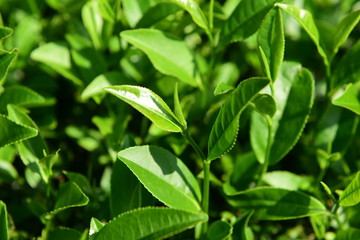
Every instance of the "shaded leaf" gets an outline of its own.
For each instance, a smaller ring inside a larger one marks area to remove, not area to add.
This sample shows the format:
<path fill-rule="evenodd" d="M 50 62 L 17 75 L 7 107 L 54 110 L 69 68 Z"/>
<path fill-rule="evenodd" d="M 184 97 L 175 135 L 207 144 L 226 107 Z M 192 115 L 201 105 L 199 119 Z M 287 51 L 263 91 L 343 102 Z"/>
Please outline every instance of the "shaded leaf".
<path fill-rule="evenodd" d="M 275 114 L 277 109 L 276 107 L 276 103 L 272 96 L 268 94 L 259 94 L 251 103 L 255 110 L 262 114 L 269 115 L 267 116 L 273 117 Z"/>
<path fill-rule="evenodd" d="M 0 160 L 0 178 L 2 181 L 6 181 L 10 182 L 15 180 L 18 176 L 18 173 L 15 167 L 9 162 L 2 160 Z"/>
<path fill-rule="evenodd" d="M 13 30 L 11 28 L 0 26 L 0 41 L 10 36 L 13 32 Z"/>
<path fill-rule="evenodd" d="M 207 239 L 210 240 L 224 240 L 229 239 L 230 235 L 231 236 L 233 228 L 232 227 L 230 224 L 224 221 L 219 220 L 214 222 L 210 225 L 210 226 L 207 232 Z"/>
<path fill-rule="evenodd" d="M 148 190 L 157 198 L 162 202 L 171 207 L 191 211 L 200 211 L 200 207 L 199 203 L 201 199 L 200 189 L 195 178 L 183 162 L 174 155 L 166 150 L 155 146 L 136 146 L 120 151 L 118 155 L 119 159 L 126 164 Z"/>
<path fill-rule="evenodd" d="M 258 44 L 263 51 L 267 61 L 269 68 L 270 73 L 266 76 L 274 82 L 276 79 L 281 68 L 281 64 L 283 60 L 284 52 L 284 47 L 285 43 L 283 25 L 282 20 L 282 16 L 279 8 L 276 8 L 268 13 L 261 25 L 258 34 Z"/>
<path fill-rule="evenodd" d="M 233 225 L 233 230 L 232 239 L 235 240 L 252 240 L 254 239 L 254 235 L 251 229 L 248 225 L 249 221 L 252 216 L 254 212 L 255 211 L 250 211 L 246 212 L 239 217 Z"/>
<path fill-rule="evenodd" d="M 359 203 L 360 201 L 360 172 L 358 172 L 355 177 L 345 189 L 340 196 L 339 201 L 340 205 L 343 206 L 353 206 Z"/>
<path fill-rule="evenodd" d="M 0 200 L 0 223 L 1 221 L 0 228 L 0 238 L 6 240 L 4 239 L 9 239 L 8 236 L 8 219 L 7 210 L 6 206 L 4 202 Z"/>
<path fill-rule="evenodd" d="M 224 104 L 223 104 L 214 124 L 211 131 L 210 136 L 208 147 L 208 160 L 213 160 L 219 157 L 224 154 L 232 148 L 235 142 L 238 131 L 239 122 L 240 116 L 242 112 L 249 104 L 253 100 L 254 100 L 259 91 L 267 85 L 269 81 L 263 78 L 253 78 L 246 80 L 242 81 L 233 92 L 229 95 Z"/>
<path fill-rule="evenodd" d="M 352 83 L 356 83 L 360 78 L 360 61 L 357 60 L 360 58 L 360 41 L 357 41 L 356 44 L 351 47 L 341 59 L 336 66 L 331 77 L 331 89 L 333 90 L 337 90 L 337 88 L 342 87 L 343 84 Z"/>
<path fill-rule="evenodd" d="M 152 7 L 147 10 L 139 21 L 136 26 L 136 28 L 146 28 L 150 27 L 156 23 L 172 14 L 176 13 L 178 11 L 182 9 L 178 6 L 172 3 L 164 2 L 159 2 L 159 3 Z"/>
<path fill-rule="evenodd" d="M 59 227 L 49 232 L 49 234 L 48 239 L 55 240 L 65 240 L 63 239 L 70 240 L 79 240 L 81 236 L 81 233 L 78 231 L 74 229 L 62 227 Z"/>
<path fill-rule="evenodd" d="M 269 157 L 269 164 L 274 164 L 281 160 L 294 146 L 300 137 L 306 123 L 313 103 L 314 91 L 314 80 L 309 70 L 302 68 L 300 64 L 285 62 L 282 65 L 282 71 L 278 79 L 274 84 L 274 98 L 277 105 L 277 110 L 272 120 L 271 133 L 271 147 Z M 262 115 L 254 111 L 251 117 L 251 122 L 250 135 L 251 145 L 259 162 L 264 163 L 268 144 L 269 128 L 268 123 Z"/>
<path fill-rule="evenodd" d="M 259 210 L 259 219 L 278 220 L 295 219 L 315 215 L 327 213 L 325 206 L 320 201 L 315 198 L 298 191 L 292 191 L 278 188 L 268 187 L 258 187 L 258 188 L 247 190 L 228 197 L 228 202 L 233 206 L 242 209 L 255 209 Z"/>
<path fill-rule="evenodd" d="M 4 84 L 5 80 L 8 70 L 9 67 L 11 63 L 16 56 L 17 55 L 17 51 L 13 50 L 15 51 L 7 52 L 0 51 L 0 86 L 2 86 Z"/>
<path fill-rule="evenodd" d="M 321 44 L 319 32 L 315 24 L 312 14 L 308 11 L 304 9 L 299 8 L 295 6 L 286 4 L 276 4 L 276 5 L 289 14 L 298 22 L 299 22 L 302 27 L 307 33 L 315 44 L 317 48 L 320 55 L 323 59 L 325 66 L 328 66 L 329 64 L 328 58 L 324 49 Z"/>
<path fill-rule="evenodd" d="M 143 114 L 148 118 L 160 128 L 166 131 L 175 132 L 182 132 L 182 127 L 178 120 L 166 103 L 157 95 L 150 90 L 146 88 L 136 86 L 126 85 L 121 85 L 119 86 L 114 86 L 106 88 L 105 90 L 129 104 Z"/>
<path fill-rule="evenodd" d="M 222 33 L 222 37 L 221 41 L 223 45 L 233 41 L 239 41 L 244 39 L 248 37 L 257 31 L 260 26 L 263 19 L 266 15 L 269 12 L 276 2 L 280 2 L 282 0 L 259 0 L 255 1 L 251 0 L 242 0 L 235 9 L 230 16 L 226 21 L 223 27 Z"/>
<path fill-rule="evenodd" d="M 129 30 L 121 32 L 120 36 L 133 45 L 143 51 L 147 55 L 154 66 L 157 70 L 164 74 L 176 77 L 180 80 L 192 86 L 198 85 L 199 78 L 194 55 L 190 49 L 186 46 L 185 42 L 158 30 L 152 29 L 137 29 L 135 30 Z"/>
<path fill-rule="evenodd" d="M 333 54 L 337 53 L 339 48 L 346 40 L 352 31 L 359 21 L 360 19 L 360 9 L 356 11 L 350 13 L 342 19 L 336 30 L 336 32 L 334 38 Z"/>
<path fill-rule="evenodd" d="M 0 148 L 6 145 L 14 143 L 28 139 L 34 137 L 39 133 L 36 129 L 21 125 L 11 120 L 5 116 L 0 114 Z"/>
<path fill-rule="evenodd" d="M 174 235 L 207 220 L 208 218 L 206 214 L 202 213 L 187 212 L 183 210 L 168 208 L 142 208 L 122 214 L 117 217 L 105 225 L 98 233 L 93 240 L 110 240 L 125 239 L 129 240 L 146 239 L 163 239 Z"/>
<path fill-rule="evenodd" d="M 360 115 L 360 82 L 359 80 L 356 84 L 349 83 L 344 92 L 339 96 L 334 98 L 332 101 L 333 104 L 350 110 L 359 115 Z"/>
<path fill-rule="evenodd" d="M 70 181 L 65 183 L 61 185 L 58 191 L 58 196 L 56 201 L 55 204 L 54 210 L 49 213 L 53 214 L 57 212 L 68 208 L 84 206 L 88 204 L 89 200 L 88 198 L 75 183 Z"/>
<path fill-rule="evenodd" d="M 334 240 L 349 240 L 360 239 L 360 230 L 358 229 L 353 228 L 349 228 L 347 229 L 346 229 L 338 231 Z"/>

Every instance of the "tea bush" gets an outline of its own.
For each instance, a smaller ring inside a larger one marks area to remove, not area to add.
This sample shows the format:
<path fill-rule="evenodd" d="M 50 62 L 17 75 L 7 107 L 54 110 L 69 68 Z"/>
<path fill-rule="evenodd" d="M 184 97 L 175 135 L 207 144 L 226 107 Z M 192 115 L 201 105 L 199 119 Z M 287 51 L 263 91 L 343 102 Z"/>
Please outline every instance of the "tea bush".
<path fill-rule="evenodd" d="M 121 0 L 31 0 L 27 1 L 4 0 L 0 4 L 0 239 L 207 239 L 211 240 L 230 239 L 321 239 L 360 239 L 359 205 L 360 197 L 360 141 L 358 128 L 360 109 L 360 2 L 353 0 L 334 1 L 316 0 Z"/>

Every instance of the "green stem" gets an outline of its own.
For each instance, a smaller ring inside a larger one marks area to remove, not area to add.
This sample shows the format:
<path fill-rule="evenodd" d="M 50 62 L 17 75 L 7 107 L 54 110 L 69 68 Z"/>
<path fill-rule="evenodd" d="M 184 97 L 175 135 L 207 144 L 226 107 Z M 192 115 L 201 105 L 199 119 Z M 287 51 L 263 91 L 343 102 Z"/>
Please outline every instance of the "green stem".
<path fill-rule="evenodd" d="M 203 162 L 206 161 L 206 158 L 204 154 L 200 148 L 197 144 L 185 129 L 182 133 L 182 134 L 185 138 L 190 144 L 194 149 L 199 156 Z"/>
<path fill-rule="evenodd" d="M 210 0 L 209 11 L 209 26 L 210 32 L 212 32 L 213 26 L 213 14 L 214 4 L 214 0 Z"/>

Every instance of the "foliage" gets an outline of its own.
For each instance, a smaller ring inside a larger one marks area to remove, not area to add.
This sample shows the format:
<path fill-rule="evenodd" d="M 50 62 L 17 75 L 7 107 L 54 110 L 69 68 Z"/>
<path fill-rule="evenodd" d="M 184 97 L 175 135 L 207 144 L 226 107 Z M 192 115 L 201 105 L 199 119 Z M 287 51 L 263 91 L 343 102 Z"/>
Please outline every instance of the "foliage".
<path fill-rule="evenodd" d="M 358 128 L 360 109 L 360 2 L 355 0 L 334 1 L 290 0 L 121 0 L 33 0 L 25 1 L 0 1 L 0 188 L 0 239 L 207 239 L 211 240 L 228 239 L 356 239 L 360 234 L 359 209 L 360 195 L 360 141 Z"/>

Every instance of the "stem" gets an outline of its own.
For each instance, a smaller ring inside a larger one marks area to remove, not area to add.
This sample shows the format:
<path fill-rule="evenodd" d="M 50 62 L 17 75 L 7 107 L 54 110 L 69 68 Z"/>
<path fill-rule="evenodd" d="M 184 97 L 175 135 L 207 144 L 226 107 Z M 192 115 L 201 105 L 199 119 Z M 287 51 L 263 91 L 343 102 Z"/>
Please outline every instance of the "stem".
<path fill-rule="evenodd" d="M 209 26 L 210 32 L 212 32 L 213 26 L 213 14 L 214 4 L 214 0 L 210 0 L 209 11 Z"/>
<path fill-rule="evenodd" d="M 194 149 L 199 156 L 204 163 L 206 160 L 206 158 L 204 154 L 200 148 L 197 144 L 185 129 L 182 133 L 182 134 L 185 138 L 190 144 Z"/>

